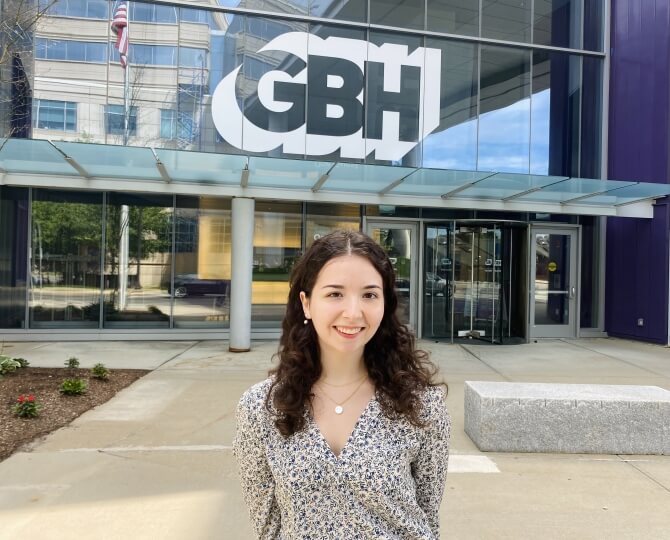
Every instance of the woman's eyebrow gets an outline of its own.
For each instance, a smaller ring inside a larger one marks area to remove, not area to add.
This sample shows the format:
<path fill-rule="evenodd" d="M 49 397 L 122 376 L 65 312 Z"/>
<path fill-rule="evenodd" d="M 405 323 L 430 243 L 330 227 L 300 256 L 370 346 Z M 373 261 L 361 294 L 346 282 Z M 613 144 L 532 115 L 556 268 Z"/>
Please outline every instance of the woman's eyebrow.
<path fill-rule="evenodd" d="M 323 285 L 322 288 L 326 288 L 343 289 L 345 288 L 345 286 L 338 284 L 330 284 L 326 285 Z M 378 285 L 372 284 L 363 287 L 363 289 L 382 289 L 382 287 Z"/>

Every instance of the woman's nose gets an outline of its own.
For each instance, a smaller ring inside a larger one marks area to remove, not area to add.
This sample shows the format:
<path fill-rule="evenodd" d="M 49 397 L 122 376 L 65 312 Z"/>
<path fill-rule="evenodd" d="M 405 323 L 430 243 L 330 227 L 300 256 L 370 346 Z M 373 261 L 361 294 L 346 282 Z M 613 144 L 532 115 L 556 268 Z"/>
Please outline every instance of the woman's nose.
<path fill-rule="evenodd" d="M 362 312 L 360 299 L 355 296 L 350 296 L 345 303 L 343 316 L 353 319 L 360 317 Z"/>

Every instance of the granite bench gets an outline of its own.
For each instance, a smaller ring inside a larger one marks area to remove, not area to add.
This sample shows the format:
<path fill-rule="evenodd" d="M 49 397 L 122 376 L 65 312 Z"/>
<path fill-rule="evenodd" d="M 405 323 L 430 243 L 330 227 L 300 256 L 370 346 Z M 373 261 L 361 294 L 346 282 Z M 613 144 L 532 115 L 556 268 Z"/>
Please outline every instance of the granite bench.
<path fill-rule="evenodd" d="M 512 452 L 587 453 L 614 454 L 651 454 L 670 455 L 670 391 L 650 386 L 525 383 L 466 381 L 464 391 L 464 408 L 465 431 L 481 451 Z"/>

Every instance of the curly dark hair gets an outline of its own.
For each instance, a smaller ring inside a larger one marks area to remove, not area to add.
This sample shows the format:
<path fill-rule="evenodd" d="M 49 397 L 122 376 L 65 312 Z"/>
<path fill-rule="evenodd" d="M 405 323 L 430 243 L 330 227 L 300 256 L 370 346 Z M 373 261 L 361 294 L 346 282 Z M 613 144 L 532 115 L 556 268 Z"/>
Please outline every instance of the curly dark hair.
<path fill-rule="evenodd" d="M 430 361 L 426 352 L 415 348 L 415 337 L 397 317 L 398 298 L 395 287 L 395 272 L 385 251 L 367 235 L 356 231 L 338 230 L 316 240 L 294 266 L 289 279 L 290 289 L 278 352 L 278 366 L 270 371 L 273 381 L 266 400 L 266 407 L 275 417 L 275 425 L 283 436 L 287 437 L 305 428 L 305 405 L 313 395 L 311 389 L 322 373 L 317 333 L 312 324 L 304 324 L 304 314 L 300 296 L 301 291 L 310 296 L 318 275 L 326 263 L 337 256 L 358 255 L 369 261 L 383 278 L 384 314 L 379 328 L 364 350 L 364 361 L 369 377 L 374 384 L 382 412 L 390 418 L 405 417 L 414 425 L 423 426 L 420 417 L 420 392 L 428 387 L 437 385 L 433 380 L 437 370 Z"/>

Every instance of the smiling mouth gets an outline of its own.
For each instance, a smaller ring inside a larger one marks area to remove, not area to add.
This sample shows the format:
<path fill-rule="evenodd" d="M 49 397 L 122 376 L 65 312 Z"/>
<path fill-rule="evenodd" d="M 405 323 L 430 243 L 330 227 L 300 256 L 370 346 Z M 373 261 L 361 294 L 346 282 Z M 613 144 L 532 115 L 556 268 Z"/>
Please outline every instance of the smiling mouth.
<path fill-rule="evenodd" d="M 355 328 L 335 327 L 338 332 L 345 335 L 350 336 L 356 335 L 364 329 L 360 327 Z"/>

